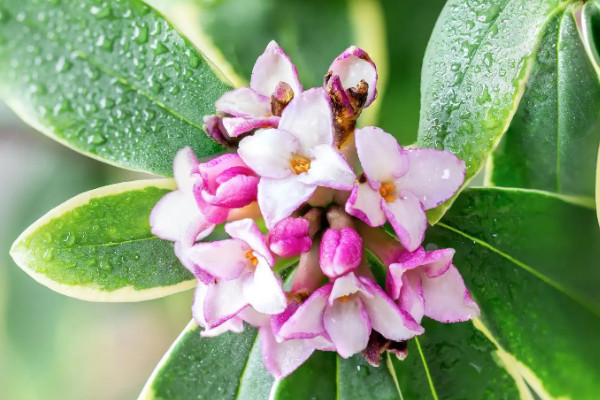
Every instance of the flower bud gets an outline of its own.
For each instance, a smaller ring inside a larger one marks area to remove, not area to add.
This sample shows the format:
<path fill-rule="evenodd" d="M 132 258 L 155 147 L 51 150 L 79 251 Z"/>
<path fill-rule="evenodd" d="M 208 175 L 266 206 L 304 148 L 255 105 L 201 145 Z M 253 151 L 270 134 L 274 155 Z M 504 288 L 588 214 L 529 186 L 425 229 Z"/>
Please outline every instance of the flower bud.
<path fill-rule="evenodd" d="M 282 257 L 291 257 L 308 251 L 312 245 L 312 241 L 309 235 L 309 222 L 303 218 L 295 218 L 289 217 L 278 223 L 269 233 L 270 248 L 272 252 Z"/>
<path fill-rule="evenodd" d="M 332 229 L 327 230 L 323 236 L 320 251 L 320 260 L 321 268 L 324 274 L 331 278 L 335 278 L 345 274 L 356 269 L 361 262 L 362 252 L 362 240 L 356 231 L 348 226 L 340 230 Z"/>

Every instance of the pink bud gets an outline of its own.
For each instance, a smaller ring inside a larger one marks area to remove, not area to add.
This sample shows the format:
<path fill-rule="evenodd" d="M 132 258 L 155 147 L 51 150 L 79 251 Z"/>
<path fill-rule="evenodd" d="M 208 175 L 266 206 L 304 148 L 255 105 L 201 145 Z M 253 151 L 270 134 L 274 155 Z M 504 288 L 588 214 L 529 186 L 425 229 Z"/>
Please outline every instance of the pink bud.
<path fill-rule="evenodd" d="M 320 251 L 320 260 L 321 268 L 324 274 L 331 278 L 335 278 L 345 274 L 357 268 L 361 261 L 362 253 L 362 239 L 354 229 L 347 227 L 340 230 L 332 229 L 327 230 L 323 236 Z"/>
<path fill-rule="evenodd" d="M 312 241 L 309 235 L 309 222 L 303 218 L 295 218 L 289 217 L 278 223 L 269 233 L 270 250 L 282 257 L 291 257 L 308 251 L 312 245 Z"/>
<path fill-rule="evenodd" d="M 237 154 L 225 154 L 199 166 L 203 181 L 203 186 L 201 192 L 201 196 L 204 201 L 211 205 L 226 208 L 240 208 L 245 206 L 256 200 L 257 192 L 258 177 L 245 164 Z"/>

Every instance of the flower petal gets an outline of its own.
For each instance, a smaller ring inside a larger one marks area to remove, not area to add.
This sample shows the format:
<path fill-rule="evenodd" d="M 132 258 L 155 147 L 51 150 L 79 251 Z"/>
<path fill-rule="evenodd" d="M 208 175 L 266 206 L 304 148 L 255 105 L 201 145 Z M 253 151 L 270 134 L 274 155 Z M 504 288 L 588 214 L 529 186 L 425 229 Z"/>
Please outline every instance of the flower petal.
<path fill-rule="evenodd" d="M 334 304 L 326 308 L 323 319 L 325 328 L 339 355 L 345 359 L 365 349 L 368 343 L 371 328 L 366 310 L 362 302 L 358 296 L 345 301 L 335 301 Z"/>
<path fill-rule="evenodd" d="M 272 127 L 275 128 L 279 125 L 280 117 L 271 116 L 269 117 L 252 118 L 240 117 L 224 117 L 221 121 L 224 129 L 229 137 L 235 138 L 240 136 L 245 133 L 261 128 L 268 128 Z"/>
<path fill-rule="evenodd" d="M 243 295 L 251 306 L 258 312 L 271 315 L 278 314 L 284 311 L 287 305 L 287 301 L 284 293 L 282 289 L 281 284 L 265 260 L 259 257 L 258 264 L 254 273 L 245 275 L 242 289 Z"/>
<path fill-rule="evenodd" d="M 269 231 L 269 244 L 271 251 L 280 256 L 285 258 L 294 256 L 308 251 L 312 245 L 312 240 L 309 234 L 309 221 L 303 218 L 287 218 L 275 225 L 275 227 Z"/>
<path fill-rule="evenodd" d="M 268 371 L 277 379 L 282 379 L 289 375 L 307 360 L 314 351 L 315 348 L 310 341 L 302 339 L 287 340 L 278 344 L 268 325 L 260 328 L 259 333 L 261 341 L 261 349 L 263 358 L 263 362 Z"/>
<path fill-rule="evenodd" d="M 378 77 L 376 67 L 374 63 L 366 52 L 352 45 L 336 58 L 328 70 L 333 74 L 340 76 L 342 84 L 345 89 L 356 87 L 362 79 L 368 84 L 368 93 L 367 100 L 364 107 L 369 106 L 376 97 L 377 93 L 376 86 Z"/>
<path fill-rule="evenodd" d="M 270 97 L 265 96 L 248 87 L 243 87 L 241 88 L 229 91 L 224 94 L 216 101 L 215 105 L 218 112 L 222 112 L 237 117 L 244 117 L 249 118 L 270 116 L 271 110 Z"/>
<path fill-rule="evenodd" d="M 390 222 L 396 233 L 402 245 L 409 251 L 413 251 L 417 249 L 423 241 L 425 232 L 427 227 L 427 217 L 419 199 L 415 196 L 408 192 L 401 192 L 399 196 L 393 202 L 383 202 L 383 209 L 387 218 Z"/>
<path fill-rule="evenodd" d="M 191 192 L 194 186 L 198 181 L 200 177 L 196 175 L 198 171 L 199 162 L 193 151 L 190 147 L 185 147 L 178 151 L 174 158 L 174 166 L 173 168 L 175 180 L 179 189 L 187 192 Z"/>
<path fill-rule="evenodd" d="M 243 278 L 230 280 L 219 280 L 214 284 L 209 286 L 204 301 L 204 316 L 208 328 L 214 328 L 220 325 L 234 316 L 244 309 L 248 304 L 244 296 L 241 296 L 243 283 Z"/>
<path fill-rule="evenodd" d="M 445 273 L 452 263 L 452 259 L 455 253 L 455 249 L 450 248 L 431 251 L 426 253 L 424 258 L 422 262 L 424 270 L 429 278 L 434 278 L 441 275 Z"/>
<path fill-rule="evenodd" d="M 292 171 L 290 161 L 293 155 L 296 154 L 299 148 L 299 143 L 295 136 L 288 132 L 276 129 L 261 130 L 257 131 L 254 135 L 245 138 L 240 142 L 238 153 L 246 164 L 260 176 L 275 179 L 282 179 L 291 175 Z"/>
<path fill-rule="evenodd" d="M 328 229 L 323 235 L 320 248 L 320 262 L 321 268 L 324 274 L 331 278 L 335 278 L 356 269 L 361 262 L 363 249 L 362 244 L 362 239 L 355 230 L 349 227 L 346 227 L 340 230 L 332 229 Z"/>
<path fill-rule="evenodd" d="M 207 324 L 204 315 L 204 303 L 206 295 L 208 291 L 208 286 L 200 283 L 196 287 L 194 295 L 194 300 L 192 306 L 192 314 L 194 319 L 198 325 L 204 328 L 201 333 L 201 337 L 214 337 L 229 331 L 237 333 L 242 332 L 244 328 L 242 319 L 237 317 L 233 317 L 216 327 L 211 329 L 207 328 Z"/>
<path fill-rule="evenodd" d="M 338 278 L 334 281 L 328 301 L 329 305 L 334 304 L 335 300 L 351 295 L 360 291 L 362 287 L 362 283 L 360 281 L 353 272 L 347 274 Z"/>
<path fill-rule="evenodd" d="M 353 186 L 356 176 L 354 172 L 342 154 L 336 150 L 333 146 L 327 145 L 319 145 L 312 149 L 312 156 L 315 158 L 311 161 L 310 168 L 307 173 L 299 175 L 298 179 L 302 182 L 311 185 L 322 186 L 340 190 L 351 190 Z"/>
<path fill-rule="evenodd" d="M 380 194 L 369 185 L 366 181 L 365 183 L 356 183 L 345 206 L 346 212 L 360 219 L 370 226 L 375 227 L 383 225 L 386 221 L 386 217 L 381 205 L 383 200 Z"/>
<path fill-rule="evenodd" d="M 303 203 L 309 199 L 316 189 L 316 187 L 299 182 L 296 175 L 283 179 L 272 179 L 262 178 L 258 185 L 258 203 L 267 227 L 270 229 L 276 224 L 289 216 Z"/>
<path fill-rule="evenodd" d="M 232 239 L 228 239 L 219 241 L 202 243 L 195 244 L 189 251 L 189 257 L 197 266 L 218 278 L 229 280 L 240 277 L 244 270 L 249 265 L 249 261 L 245 255 L 249 248 L 243 241 Z"/>
<path fill-rule="evenodd" d="M 212 195 L 206 191 L 202 191 L 201 195 L 204 201 L 211 205 L 226 208 L 240 208 L 245 206 L 256 200 L 257 196 L 257 187 L 259 180 L 259 178 L 253 175 L 247 175 L 239 174 L 224 182 L 217 188 L 216 193 Z"/>
<path fill-rule="evenodd" d="M 472 299 L 459 272 L 455 266 L 451 265 L 443 275 L 433 278 L 429 278 L 425 275 L 422 275 L 422 285 L 425 308 L 425 315 L 440 322 L 453 322 L 466 321 L 474 318 L 480 315 L 480 310 L 478 306 Z"/>
<path fill-rule="evenodd" d="M 327 93 L 321 88 L 314 88 L 304 92 L 293 99 L 283 111 L 279 124 L 279 129 L 287 131 L 293 134 L 298 140 L 300 144 L 300 154 L 306 156 L 310 155 L 312 149 L 321 144 L 333 145 L 333 116 Z"/>
<path fill-rule="evenodd" d="M 398 303 L 401 309 L 408 312 L 419 324 L 425 314 L 425 305 L 423 296 L 422 281 L 421 277 L 419 273 L 409 273 L 404 274 L 401 278 L 402 283 L 403 282 L 398 301 Z"/>
<path fill-rule="evenodd" d="M 175 242 L 180 241 L 190 246 L 197 240 L 199 236 L 205 237 L 209 235 L 214 227 L 201 213 L 196 202 L 191 193 L 184 192 L 180 190 L 176 190 L 167 194 L 154 206 L 149 219 L 152 233 L 159 238 Z"/>
<path fill-rule="evenodd" d="M 286 339 L 311 338 L 320 335 L 324 332 L 323 319 L 323 314 L 333 285 L 329 284 L 318 289 L 303 303 L 299 307 L 294 313 L 281 327 L 277 333 L 280 337 Z"/>
<path fill-rule="evenodd" d="M 216 278 L 212 275 L 206 271 L 198 267 L 191 259 L 189 255 L 193 245 L 186 245 L 181 242 L 174 242 L 174 252 L 176 256 L 180 261 L 188 270 L 194 274 L 197 279 L 205 285 L 213 284 Z"/>
<path fill-rule="evenodd" d="M 201 187 L 196 187 L 194 195 L 199 209 L 208 222 L 218 225 L 226 221 L 228 217 L 230 209 L 222 207 L 213 205 L 206 202 L 203 198 L 202 193 L 203 191 Z"/>
<path fill-rule="evenodd" d="M 270 97 L 279 82 L 286 82 L 293 90 L 295 95 L 298 95 L 302 90 L 297 74 L 296 68 L 282 49 L 275 41 L 271 41 L 266 48 L 263 54 L 257 60 L 253 68 L 250 83 L 251 88 L 264 95 Z"/>
<path fill-rule="evenodd" d="M 411 149 L 407 151 L 407 155 L 409 162 L 409 168 L 407 173 L 400 177 L 396 182 L 402 190 L 409 191 L 419 198 L 426 210 L 433 208 L 442 203 L 454 195 L 463 182 L 465 177 L 465 163 L 450 152 L 433 149 L 422 149 Z"/>
<path fill-rule="evenodd" d="M 399 260 L 389 265 L 386 281 L 386 290 L 392 299 L 398 299 L 400 296 L 400 292 L 404 284 L 402 279 L 407 271 L 417 268 L 423 265 L 423 261 L 426 256 L 425 250 L 421 247 L 413 252 L 406 252 L 401 255 Z"/>
<path fill-rule="evenodd" d="M 250 218 L 244 219 L 228 223 L 224 227 L 225 231 L 233 238 L 244 242 L 258 255 L 264 258 L 271 267 L 274 263 L 274 260 L 272 255 L 268 248 L 265 237 L 260 230 L 257 224 Z"/>
<path fill-rule="evenodd" d="M 371 296 L 365 296 L 362 292 L 360 297 L 367 311 L 372 328 L 388 339 L 395 341 L 402 341 L 423 333 L 424 329 L 406 312 L 400 309 L 388 295 L 376 284 L 368 278 L 361 277 L 360 280 L 368 289 Z"/>
<path fill-rule="evenodd" d="M 366 127 L 361 129 L 357 129 L 355 133 L 357 152 L 364 172 L 370 181 L 379 183 L 392 181 L 406 173 L 408 169 L 408 158 L 405 150 L 401 147 L 393 136 L 377 127 Z"/>

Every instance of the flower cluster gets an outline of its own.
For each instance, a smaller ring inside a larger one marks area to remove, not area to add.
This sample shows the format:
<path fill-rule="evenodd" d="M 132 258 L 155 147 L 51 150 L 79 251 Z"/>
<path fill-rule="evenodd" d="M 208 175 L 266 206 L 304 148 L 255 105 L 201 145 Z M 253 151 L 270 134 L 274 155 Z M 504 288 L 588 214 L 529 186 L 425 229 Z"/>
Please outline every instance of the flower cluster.
<path fill-rule="evenodd" d="M 205 337 L 244 330 L 244 322 L 258 327 L 265 367 L 278 379 L 289 375 L 316 350 L 335 351 L 344 358 L 360 353 L 373 365 L 379 364 L 383 350 L 405 357 L 405 341 L 425 331 L 420 324 L 424 316 L 443 322 L 466 321 L 479 315 L 479 309 L 470 296 L 456 267 L 452 263 L 454 249 L 425 250 L 421 247 L 428 224 L 425 212 L 452 197 L 464 180 L 465 164 L 450 153 L 432 149 L 403 149 L 391 135 L 376 127 L 356 128 L 357 116 L 376 99 L 377 70 L 366 52 L 351 46 L 332 62 L 322 87 L 303 90 L 291 60 L 275 42 L 271 42 L 254 66 L 249 87 L 229 91 L 216 102 L 217 114 L 205 118 L 207 134 L 233 151 L 201 164 L 189 147 L 175 155 L 174 174 L 178 189 L 166 195 L 155 207 L 150 218 L 154 235 L 175 242 L 176 256 L 198 279 L 192 311 Z M 367 249 L 387 270 L 386 282 L 378 282 L 365 257 Z M 222 223 L 229 238 L 212 242 L 204 240 Z M 381 228 L 388 220 L 395 236 Z"/>

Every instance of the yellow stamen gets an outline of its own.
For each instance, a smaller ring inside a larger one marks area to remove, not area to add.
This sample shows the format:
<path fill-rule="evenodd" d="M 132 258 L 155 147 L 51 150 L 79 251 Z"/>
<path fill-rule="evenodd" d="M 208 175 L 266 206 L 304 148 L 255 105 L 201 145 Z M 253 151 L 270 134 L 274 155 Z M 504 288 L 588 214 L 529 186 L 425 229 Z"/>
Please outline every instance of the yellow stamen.
<path fill-rule="evenodd" d="M 379 190 L 380 195 L 383 197 L 386 202 L 393 202 L 395 199 L 395 187 L 393 183 L 388 182 L 382 184 Z"/>
<path fill-rule="evenodd" d="M 250 261 L 253 266 L 257 266 L 258 262 L 258 260 L 253 251 L 251 250 L 250 250 L 245 253 L 245 257 Z"/>
<path fill-rule="evenodd" d="M 290 161 L 291 168 L 294 172 L 297 175 L 308 172 L 310 168 L 311 163 L 309 159 L 305 157 L 297 155 L 295 155 Z"/>
<path fill-rule="evenodd" d="M 344 303 L 350 300 L 351 296 L 350 295 L 346 295 L 344 296 L 343 296 L 337 299 L 341 302 Z"/>

